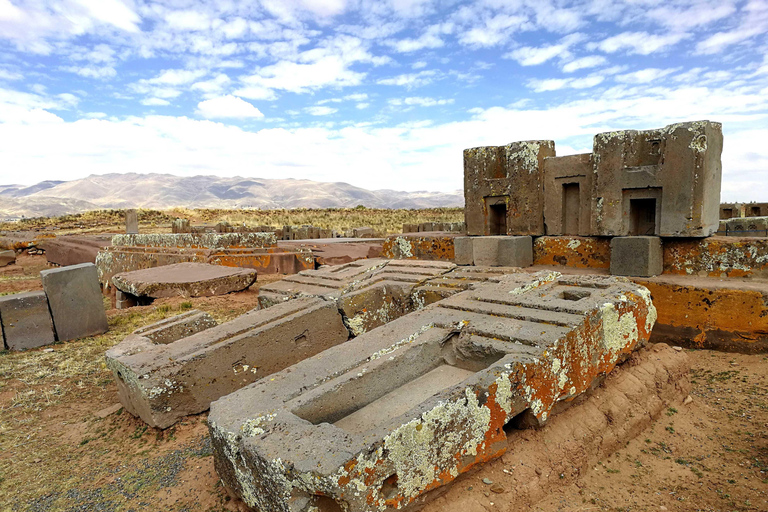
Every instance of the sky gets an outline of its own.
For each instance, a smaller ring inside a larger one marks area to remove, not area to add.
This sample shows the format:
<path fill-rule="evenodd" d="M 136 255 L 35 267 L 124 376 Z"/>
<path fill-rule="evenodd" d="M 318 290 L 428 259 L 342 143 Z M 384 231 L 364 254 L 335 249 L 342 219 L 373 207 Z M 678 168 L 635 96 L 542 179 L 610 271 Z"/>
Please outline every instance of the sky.
<path fill-rule="evenodd" d="M 79 179 L 94 174 L 133 172 L 304 179 L 345 182 L 370 189 L 453 191 L 463 188 L 462 149 L 536 139 L 554 139 L 558 156 L 591 151 L 593 134 L 615 129 L 650 129 L 681 121 L 706 119 L 724 123 L 723 201 L 768 200 L 768 0 L 583 0 L 570 2 L 553 0 L 209 0 L 0 0 L 0 184 Z"/>

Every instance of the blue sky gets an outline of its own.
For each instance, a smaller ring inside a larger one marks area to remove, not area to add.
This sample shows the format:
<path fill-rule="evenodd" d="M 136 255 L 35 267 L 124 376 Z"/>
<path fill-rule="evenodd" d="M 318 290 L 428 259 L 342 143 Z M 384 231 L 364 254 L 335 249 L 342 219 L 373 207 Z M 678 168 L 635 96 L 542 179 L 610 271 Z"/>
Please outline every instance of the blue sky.
<path fill-rule="evenodd" d="M 532 139 L 555 139 L 558 155 L 591 151 L 592 135 L 605 130 L 657 128 L 676 121 L 706 119 L 723 122 L 725 134 L 723 200 L 768 200 L 768 0 L 649 0 L 619 1 L 485 0 L 477 2 L 417 0 L 271 0 L 202 2 L 193 0 L 142 1 L 138 0 L 0 0 L 0 183 L 30 184 L 46 179 L 72 179 L 113 172 L 155 172 L 342 181 L 372 189 L 451 191 L 463 188 L 462 149 Z"/>

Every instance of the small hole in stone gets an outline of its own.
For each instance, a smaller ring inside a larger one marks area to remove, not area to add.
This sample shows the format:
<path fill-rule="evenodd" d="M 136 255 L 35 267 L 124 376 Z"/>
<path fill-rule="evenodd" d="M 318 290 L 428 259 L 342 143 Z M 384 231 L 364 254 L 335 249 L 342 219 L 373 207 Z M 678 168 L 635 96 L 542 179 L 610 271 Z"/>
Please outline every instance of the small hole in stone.
<path fill-rule="evenodd" d="M 504 425 L 503 430 L 508 435 L 517 430 L 524 430 L 535 426 L 532 422 L 533 414 L 531 409 L 527 409 L 513 417 Z"/>
<path fill-rule="evenodd" d="M 311 500 L 311 504 L 315 507 L 318 512 L 342 512 L 341 506 L 334 500 L 330 498 L 325 496 L 313 495 Z"/>
<path fill-rule="evenodd" d="M 398 479 L 397 473 L 394 473 L 385 479 L 381 487 L 381 493 L 382 497 L 386 500 L 391 499 L 395 497 L 399 494 Z"/>
<path fill-rule="evenodd" d="M 590 296 L 591 292 L 584 290 L 566 290 L 561 293 L 561 298 L 565 300 L 573 301 L 577 301 Z"/>

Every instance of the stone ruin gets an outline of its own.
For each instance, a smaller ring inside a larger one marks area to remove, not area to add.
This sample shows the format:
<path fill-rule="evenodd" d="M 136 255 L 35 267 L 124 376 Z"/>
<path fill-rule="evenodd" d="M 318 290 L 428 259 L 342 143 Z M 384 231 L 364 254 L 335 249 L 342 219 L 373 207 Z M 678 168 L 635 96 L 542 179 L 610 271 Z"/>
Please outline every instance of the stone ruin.
<path fill-rule="evenodd" d="M 284 273 L 290 274 L 315 267 L 311 251 L 299 248 L 291 249 L 282 249 L 277 247 L 277 240 L 273 233 L 257 232 L 255 233 L 202 233 L 115 235 L 110 246 L 99 252 L 96 259 L 100 281 L 105 290 L 112 288 L 112 277 L 119 273 L 185 262 L 204 263 L 234 267 L 252 268 L 264 274 Z"/>
<path fill-rule="evenodd" d="M 0 346 L 12 350 L 23 350 L 40 347 L 59 341 L 66 341 L 107 332 L 108 325 L 98 281 L 96 269 L 92 263 L 83 264 L 41 271 L 43 291 L 18 293 L 0 297 Z"/>
<path fill-rule="evenodd" d="M 672 124 L 660 129 L 640 131 L 630 130 L 602 133 L 594 136 L 593 153 L 556 157 L 554 141 L 533 141 L 517 142 L 504 146 L 467 149 L 464 153 L 465 183 L 465 216 L 468 236 L 500 235 L 527 236 L 565 235 L 618 237 L 611 242 L 617 249 L 613 274 L 649 276 L 661 271 L 653 262 L 661 260 L 661 243 L 652 237 L 708 237 L 717 231 L 721 175 L 722 128 L 719 123 L 704 121 Z M 650 254 L 641 262 L 619 261 L 623 254 L 631 254 L 636 250 Z M 631 240 L 623 238 L 634 236 L 651 237 Z"/>
<path fill-rule="evenodd" d="M 362 227 L 352 228 L 342 233 L 331 229 L 308 225 L 295 226 L 291 225 L 285 225 L 281 228 L 265 225 L 254 226 L 234 225 L 224 221 L 211 226 L 206 225 L 192 226 L 188 219 L 176 218 L 172 224 L 172 233 L 191 233 L 195 234 L 210 233 L 256 233 L 260 232 L 273 233 L 278 240 L 290 241 L 297 240 L 312 240 L 344 237 L 351 238 L 373 238 L 376 234 L 371 227 Z"/>
<path fill-rule="evenodd" d="M 719 123 L 704 122 L 674 124 L 659 130 L 615 132 L 595 136 L 594 153 L 556 158 L 552 141 L 525 142 L 465 151 L 467 233 L 410 234 L 388 238 L 383 253 L 404 259 L 376 258 L 306 270 L 261 287 L 256 310 L 218 326 L 208 314 L 194 311 L 139 329 L 106 353 L 124 407 L 153 426 L 166 428 L 184 416 L 210 409 L 208 420 L 216 470 L 227 488 L 252 508 L 265 512 L 356 511 L 418 508 L 434 491 L 478 464 L 503 455 L 510 429 L 538 426 L 601 382 L 603 377 L 650 339 L 658 314 L 665 317 L 655 339 L 726 337 L 734 289 L 722 283 L 710 288 L 687 284 L 686 275 L 720 276 L 727 261 L 729 277 L 764 276 L 768 268 L 757 261 L 768 247 L 747 246 L 736 255 L 718 239 L 706 239 L 716 229 L 722 138 Z M 667 265 L 676 279 L 661 280 L 523 271 L 542 256 L 539 242 L 565 248 L 586 262 L 590 251 L 611 253 L 598 268 L 615 274 L 656 275 Z M 752 309 L 747 322 L 760 331 L 768 292 L 757 284 L 739 296 Z M 709 329 L 700 331 L 679 322 L 675 314 L 703 318 Z M 694 296 L 702 301 L 696 312 L 679 305 Z M 657 313 L 649 288 L 665 307 Z"/>
<path fill-rule="evenodd" d="M 217 470 L 226 486 L 252 508 L 265 512 L 325 510 L 365 511 L 404 508 L 435 487 L 445 485 L 476 464 L 502 455 L 506 447 L 506 425 L 519 419 L 543 424 L 559 404 L 574 400 L 648 339 L 656 314 L 647 289 L 616 278 L 566 278 L 555 272 L 531 275 L 512 274 L 458 294 L 396 320 L 214 402 L 208 419 Z"/>

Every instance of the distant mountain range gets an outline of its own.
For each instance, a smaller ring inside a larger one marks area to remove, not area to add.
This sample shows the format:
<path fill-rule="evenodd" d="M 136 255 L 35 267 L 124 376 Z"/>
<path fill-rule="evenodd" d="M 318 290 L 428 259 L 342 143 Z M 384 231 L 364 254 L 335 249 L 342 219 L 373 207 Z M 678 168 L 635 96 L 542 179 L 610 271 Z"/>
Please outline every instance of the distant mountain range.
<path fill-rule="evenodd" d="M 174 207 L 201 208 L 259 208 L 264 209 L 287 208 L 320 208 L 365 206 L 371 208 L 410 208 L 461 207 L 464 203 L 462 190 L 452 193 L 430 192 L 406 192 L 391 190 L 379 190 L 371 191 L 340 182 L 333 183 L 291 179 L 225 178 L 210 176 L 181 177 L 168 174 L 145 174 L 129 173 L 96 175 L 73 181 L 44 181 L 32 186 L 0 185 L 0 219 L 43 216 L 54 216 L 96 209 L 146 208 L 163 209 Z"/>

